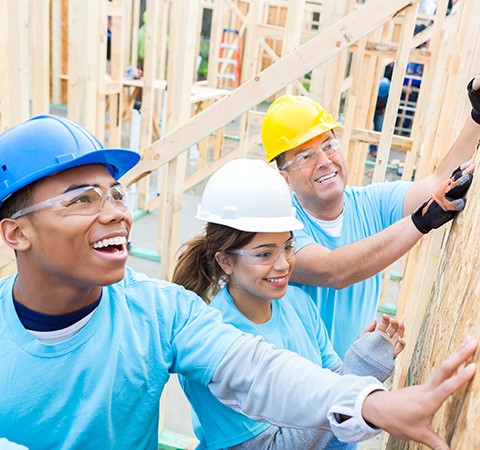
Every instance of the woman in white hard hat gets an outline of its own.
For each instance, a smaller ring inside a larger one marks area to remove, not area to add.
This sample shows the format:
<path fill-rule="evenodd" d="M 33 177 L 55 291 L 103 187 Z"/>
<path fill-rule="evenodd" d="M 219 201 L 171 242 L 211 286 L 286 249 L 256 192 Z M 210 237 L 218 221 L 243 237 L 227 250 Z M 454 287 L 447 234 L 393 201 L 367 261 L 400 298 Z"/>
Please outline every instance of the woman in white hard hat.
<path fill-rule="evenodd" d="M 280 174 L 264 162 L 256 160 L 235 160 L 227 164 L 212 176 L 205 189 L 196 217 L 207 221 L 205 233 L 184 244 L 172 281 L 194 291 L 213 307 L 221 311 L 225 321 L 248 333 L 262 337 L 277 347 L 291 350 L 319 365 L 337 372 L 361 375 L 372 375 L 384 382 L 393 369 L 393 359 L 403 348 L 404 325 L 385 315 L 374 333 L 375 323 L 352 346 L 343 363 L 333 349 L 324 325 L 313 301 L 305 292 L 287 284 L 295 263 L 295 241 L 292 232 L 304 226 L 296 219 L 288 186 Z M 292 448 L 313 449 L 335 448 L 352 449 L 356 445 L 338 442 L 330 431 L 287 429 L 253 420 L 227 407 L 214 397 L 207 388 L 193 381 L 181 377 L 181 384 L 194 410 L 194 427 L 201 444 L 197 448 L 220 449 L 288 449 Z"/>

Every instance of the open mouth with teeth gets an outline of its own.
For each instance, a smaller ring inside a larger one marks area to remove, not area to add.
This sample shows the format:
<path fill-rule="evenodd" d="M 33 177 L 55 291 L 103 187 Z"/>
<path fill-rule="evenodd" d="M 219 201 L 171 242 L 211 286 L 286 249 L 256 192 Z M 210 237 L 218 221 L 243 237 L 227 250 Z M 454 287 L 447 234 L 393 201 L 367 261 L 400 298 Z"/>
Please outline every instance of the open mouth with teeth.
<path fill-rule="evenodd" d="M 317 183 L 323 183 L 335 177 L 337 177 L 336 176 L 338 172 L 333 172 L 329 174 L 322 177 L 317 178 L 315 181 Z"/>
<path fill-rule="evenodd" d="M 96 242 L 92 244 L 92 248 L 99 251 L 112 253 L 117 252 L 121 252 L 125 250 L 127 241 L 125 237 L 113 237 L 115 238 L 104 239 L 100 241 Z"/>
<path fill-rule="evenodd" d="M 287 276 L 283 276 L 285 277 L 271 278 L 265 278 L 268 283 L 274 286 L 281 287 L 285 286 L 287 284 L 288 280 Z"/>

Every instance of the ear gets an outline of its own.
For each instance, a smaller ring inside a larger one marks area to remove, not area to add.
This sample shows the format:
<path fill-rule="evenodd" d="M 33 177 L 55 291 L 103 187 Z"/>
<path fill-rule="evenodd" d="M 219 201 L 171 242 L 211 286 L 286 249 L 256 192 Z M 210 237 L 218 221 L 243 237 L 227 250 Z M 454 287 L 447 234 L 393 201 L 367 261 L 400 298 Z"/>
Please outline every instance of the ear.
<path fill-rule="evenodd" d="M 8 246 L 14 250 L 19 251 L 23 251 L 27 250 L 31 247 L 31 243 L 29 237 L 24 231 L 23 227 L 15 220 L 7 219 L 3 219 L 0 223 L 0 232 L 2 237 L 4 241 Z"/>
<path fill-rule="evenodd" d="M 290 177 L 288 172 L 284 170 L 280 171 L 279 172 L 285 180 L 291 189 L 292 187 Z"/>
<path fill-rule="evenodd" d="M 225 273 L 225 274 L 230 275 L 233 273 L 233 265 L 232 261 L 231 256 L 223 252 L 216 252 L 215 255 L 215 259 L 216 261 Z"/>

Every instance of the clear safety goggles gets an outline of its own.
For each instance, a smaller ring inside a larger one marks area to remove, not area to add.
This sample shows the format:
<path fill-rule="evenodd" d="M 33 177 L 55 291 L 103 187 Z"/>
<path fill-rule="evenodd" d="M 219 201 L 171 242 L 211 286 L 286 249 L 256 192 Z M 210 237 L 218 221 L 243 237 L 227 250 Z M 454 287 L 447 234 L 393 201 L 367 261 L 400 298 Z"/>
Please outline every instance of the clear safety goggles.
<path fill-rule="evenodd" d="M 331 158 L 337 155 L 341 147 L 341 141 L 335 137 L 324 142 L 315 148 L 311 148 L 297 154 L 290 160 L 285 163 L 279 170 L 285 170 L 289 168 L 293 171 L 303 168 L 310 167 L 317 163 L 318 155 L 321 152 L 329 158 Z"/>
<path fill-rule="evenodd" d="M 107 198 L 113 206 L 122 212 L 128 210 L 127 199 L 127 192 L 126 188 L 119 184 L 110 187 L 106 192 L 95 186 L 84 186 L 24 208 L 18 211 L 9 218 L 16 219 L 30 213 L 46 208 L 52 208 L 53 211 L 61 213 L 63 215 L 86 215 L 84 216 L 94 215 L 101 212 Z"/>
<path fill-rule="evenodd" d="M 282 246 L 264 246 L 259 248 L 246 250 L 239 249 L 231 250 L 228 253 L 241 255 L 246 264 L 265 265 L 270 265 L 275 263 L 279 258 L 281 254 L 284 254 L 286 259 L 288 260 L 294 255 L 296 246 L 296 241 L 294 237 Z"/>

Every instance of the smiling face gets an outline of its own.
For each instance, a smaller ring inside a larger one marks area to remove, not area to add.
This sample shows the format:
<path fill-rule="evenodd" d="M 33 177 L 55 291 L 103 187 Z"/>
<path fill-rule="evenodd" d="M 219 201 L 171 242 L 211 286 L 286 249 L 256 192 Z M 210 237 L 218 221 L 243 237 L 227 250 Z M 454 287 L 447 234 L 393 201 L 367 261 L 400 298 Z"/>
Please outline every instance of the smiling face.
<path fill-rule="evenodd" d="M 55 210 L 49 207 L 35 211 L 3 225 L 2 231 L 11 246 L 17 250 L 18 276 L 14 292 L 17 300 L 37 306 L 37 310 L 47 310 L 54 314 L 55 305 L 63 311 L 70 309 L 66 304 L 72 301 L 72 310 L 76 310 L 96 299 L 100 294 L 101 286 L 109 285 L 122 279 L 128 254 L 126 247 L 132 223 L 132 217 L 130 213 L 117 208 L 107 199 L 101 211 L 92 215 L 67 215 L 61 210 Z M 36 183 L 33 198 L 35 204 L 85 185 L 98 186 L 104 193 L 117 183 L 104 166 L 97 164 L 73 168 L 43 179 Z M 51 298 L 52 305 L 41 305 L 42 300 L 47 303 Z"/>
<path fill-rule="evenodd" d="M 279 299 L 285 295 L 289 279 L 295 263 L 295 255 L 287 259 L 283 251 L 276 261 L 267 265 L 250 263 L 243 255 L 216 255 L 217 260 L 229 278 L 227 283 L 229 292 L 239 310 L 251 320 L 256 321 L 255 317 L 263 316 L 265 322 L 270 316 L 270 300 Z M 280 232 L 278 233 L 257 233 L 251 242 L 238 250 L 270 252 L 287 246 L 291 243 L 292 237 L 290 232 Z"/>
<path fill-rule="evenodd" d="M 336 218 L 343 209 L 343 193 L 347 179 L 347 171 L 346 162 L 340 150 L 333 155 L 329 157 L 323 152 L 319 151 L 315 164 L 293 170 L 288 169 L 281 172 L 293 191 L 295 192 L 300 203 L 308 212 L 319 219 L 330 220 Z M 314 149 L 319 147 L 327 141 L 334 138 L 333 132 L 329 131 L 318 136 L 285 153 L 285 162 L 287 163 L 292 160 L 299 154 L 309 149 Z"/>

